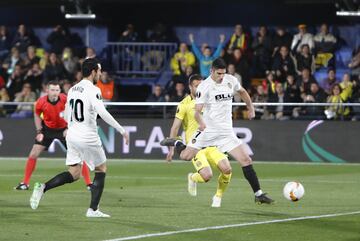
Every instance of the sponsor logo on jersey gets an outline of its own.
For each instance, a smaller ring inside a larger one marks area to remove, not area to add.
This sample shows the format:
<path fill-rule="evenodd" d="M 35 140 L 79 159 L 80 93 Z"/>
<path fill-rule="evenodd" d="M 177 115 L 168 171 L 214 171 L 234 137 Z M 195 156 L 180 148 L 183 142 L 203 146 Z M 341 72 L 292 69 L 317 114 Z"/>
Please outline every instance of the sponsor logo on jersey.
<path fill-rule="evenodd" d="M 233 96 L 233 95 L 229 93 L 230 94 L 223 94 L 215 95 L 215 100 L 219 102 L 221 101 L 225 101 L 232 100 Z"/>

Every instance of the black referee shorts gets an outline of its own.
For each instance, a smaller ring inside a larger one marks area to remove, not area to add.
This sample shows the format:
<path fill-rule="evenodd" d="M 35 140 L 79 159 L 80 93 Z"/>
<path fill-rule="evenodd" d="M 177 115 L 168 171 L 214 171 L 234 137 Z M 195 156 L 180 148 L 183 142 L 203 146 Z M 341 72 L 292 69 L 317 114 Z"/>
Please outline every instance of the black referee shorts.
<path fill-rule="evenodd" d="M 54 139 L 58 139 L 67 149 L 65 137 L 64 138 L 63 133 L 66 128 L 60 129 L 43 128 L 42 133 L 44 136 L 43 140 L 40 142 L 35 139 L 35 144 L 41 145 L 47 148 L 45 149 L 47 150 L 53 141 Z"/>

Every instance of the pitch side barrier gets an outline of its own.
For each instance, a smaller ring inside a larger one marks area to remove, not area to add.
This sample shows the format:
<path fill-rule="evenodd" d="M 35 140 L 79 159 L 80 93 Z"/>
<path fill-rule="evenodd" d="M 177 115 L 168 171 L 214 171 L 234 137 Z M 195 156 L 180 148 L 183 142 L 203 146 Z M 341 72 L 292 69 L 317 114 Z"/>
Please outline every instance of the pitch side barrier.
<path fill-rule="evenodd" d="M 296 121 L 254 120 L 250 121 L 240 120 L 234 120 L 234 130 L 243 141 L 254 160 L 264 161 L 305 162 L 350 163 L 360 162 L 358 147 L 360 128 L 360 121 L 336 121 L 318 120 Z M 162 139 L 169 135 L 171 125 L 173 121 L 172 118 L 166 119 L 135 119 L 117 119 L 130 134 L 130 144 L 125 146 L 122 136 L 99 119 L 99 134 L 108 157 L 113 158 L 159 159 L 164 159 L 168 151 L 168 147 L 163 147 L 159 144 Z M 0 118 L 0 157 L 23 157 L 27 155 L 34 141 L 35 133 L 34 123 L 32 119 L 18 119 Z M 47 157 L 65 157 L 65 149 L 58 141 L 54 141 L 50 147 L 49 152 L 43 155 Z"/>

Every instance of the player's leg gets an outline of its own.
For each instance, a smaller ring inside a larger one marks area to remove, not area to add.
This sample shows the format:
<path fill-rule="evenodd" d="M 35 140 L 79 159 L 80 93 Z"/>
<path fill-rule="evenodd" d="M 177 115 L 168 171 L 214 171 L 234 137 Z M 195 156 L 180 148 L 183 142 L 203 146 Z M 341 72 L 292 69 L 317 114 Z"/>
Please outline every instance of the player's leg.
<path fill-rule="evenodd" d="M 197 172 L 188 174 L 188 191 L 191 196 L 196 196 L 197 194 L 197 183 L 201 183 L 208 182 L 212 177 L 213 176 L 211 168 L 206 158 L 205 154 L 205 150 L 200 150 L 195 156 L 192 160 L 192 162 Z"/>
<path fill-rule="evenodd" d="M 230 182 L 232 174 L 232 169 L 229 161 L 226 155 L 219 150 L 215 147 L 209 147 L 205 149 L 206 151 L 206 156 L 211 166 L 215 166 L 219 169 L 220 173 L 218 179 L 218 183 L 216 193 L 213 197 L 212 207 L 220 207 L 221 205 L 221 200 Z"/>
<path fill-rule="evenodd" d="M 90 190 L 91 184 L 92 184 L 90 176 L 90 172 L 89 168 L 86 163 L 87 162 L 83 162 L 82 167 L 82 175 L 85 183 L 89 190 Z"/>
<path fill-rule="evenodd" d="M 188 146 L 185 144 L 184 144 L 182 140 L 178 138 L 166 138 L 160 142 L 160 145 L 165 146 L 174 146 L 176 151 L 180 156 L 180 159 L 184 160 L 189 161 L 195 156 L 198 151 L 199 148 L 196 148 Z"/>
<path fill-rule="evenodd" d="M 85 162 L 83 162 L 82 167 L 81 174 L 84 179 L 84 181 L 86 185 L 88 190 L 90 190 L 91 184 L 92 184 L 90 176 L 90 172 L 88 167 Z M 60 132 L 56 133 L 56 138 L 61 141 L 61 142 L 67 150 L 67 143 L 65 138 L 64 133 L 63 131 L 58 131 Z"/>
<path fill-rule="evenodd" d="M 248 154 L 244 146 L 245 145 L 238 145 L 230 151 L 229 152 L 230 155 L 237 161 L 238 161 L 242 168 L 245 177 L 249 183 L 255 195 L 255 202 L 260 203 L 265 203 L 269 204 L 275 202 L 270 198 L 261 190 L 259 181 L 256 173 L 254 169 L 252 164 L 252 160 Z"/>
<path fill-rule="evenodd" d="M 24 172 L 24 176 L 22 182 L 19 183 L 17 187 L 14 188 L 17 190 L 28 190 L 29 188 L 29 184 L 32 174 L 34 171 L 36 166 L 37 160 L 37 159 L 40 155 L 45 149 L 47 147 L 38 144 L 34 144 L 31 150 L 26 163 Z"/>
<path fill-rule="evenodd" d="M 106 163 L 106 158 L 105 153 L 102 146 L 94 146 L 87 149 L 85 157 L 87 163 L 90 169 L 93 170 L 95 169 L 95 174 L 91 188 L 91 200 L 89 209 L 87 210 L 86 217 L 110 217 L 110 215 L 103 213 L 99 210 L 99 205 L 104 188 L 105 184 L 105 180 L 107 168 Z"/>
<path fill-rule="evenodd" d="M 73 164 L 75 165 L 70 165 L 68 171 L 63 172 L 55 176 L 51 179 L 46 182 L 47 183 L 35 183 L 34 189 L 32 195 L 30 199 L 30 205 L 32 209 L 37 209 L 37 208 L 44 193 L 49 190 L 63 185 L 67 183 L 71 183 L 79 179 L 81 171 L 81 165 L 79 164 Z"/>

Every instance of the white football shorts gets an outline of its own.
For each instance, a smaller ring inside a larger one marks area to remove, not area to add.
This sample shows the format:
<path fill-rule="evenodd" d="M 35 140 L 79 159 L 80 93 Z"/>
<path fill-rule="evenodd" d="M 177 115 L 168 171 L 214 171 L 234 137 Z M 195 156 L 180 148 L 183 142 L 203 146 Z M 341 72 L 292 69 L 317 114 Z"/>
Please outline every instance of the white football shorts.
<path fill-rule="evenodd" d="M 205 130 L 201 132 L 200 131 L 196 131 L 193 136 L 191 140 L 189 141 L 188 146 L 198 149 L 201 149 L 210 146 L 215 146 L 222 152 L 228 152 L 232 150 L 236 147 L 244 143 L 237 137 L 233 131 L 225 132 L 217 131 L 219 132 L 212 132 Z"/>
<path fill-rule="evenodd" d="M 85 161 L 91 171 L 92 171 L 98 166 L 106 162 L 106 156 L 103 148 L 101 144 L 97 143 L 92 144 L 88 143 L 73 141 L 67 139 L 67 146 L 66 165 L 72 165 L 79 164 Z"/>

